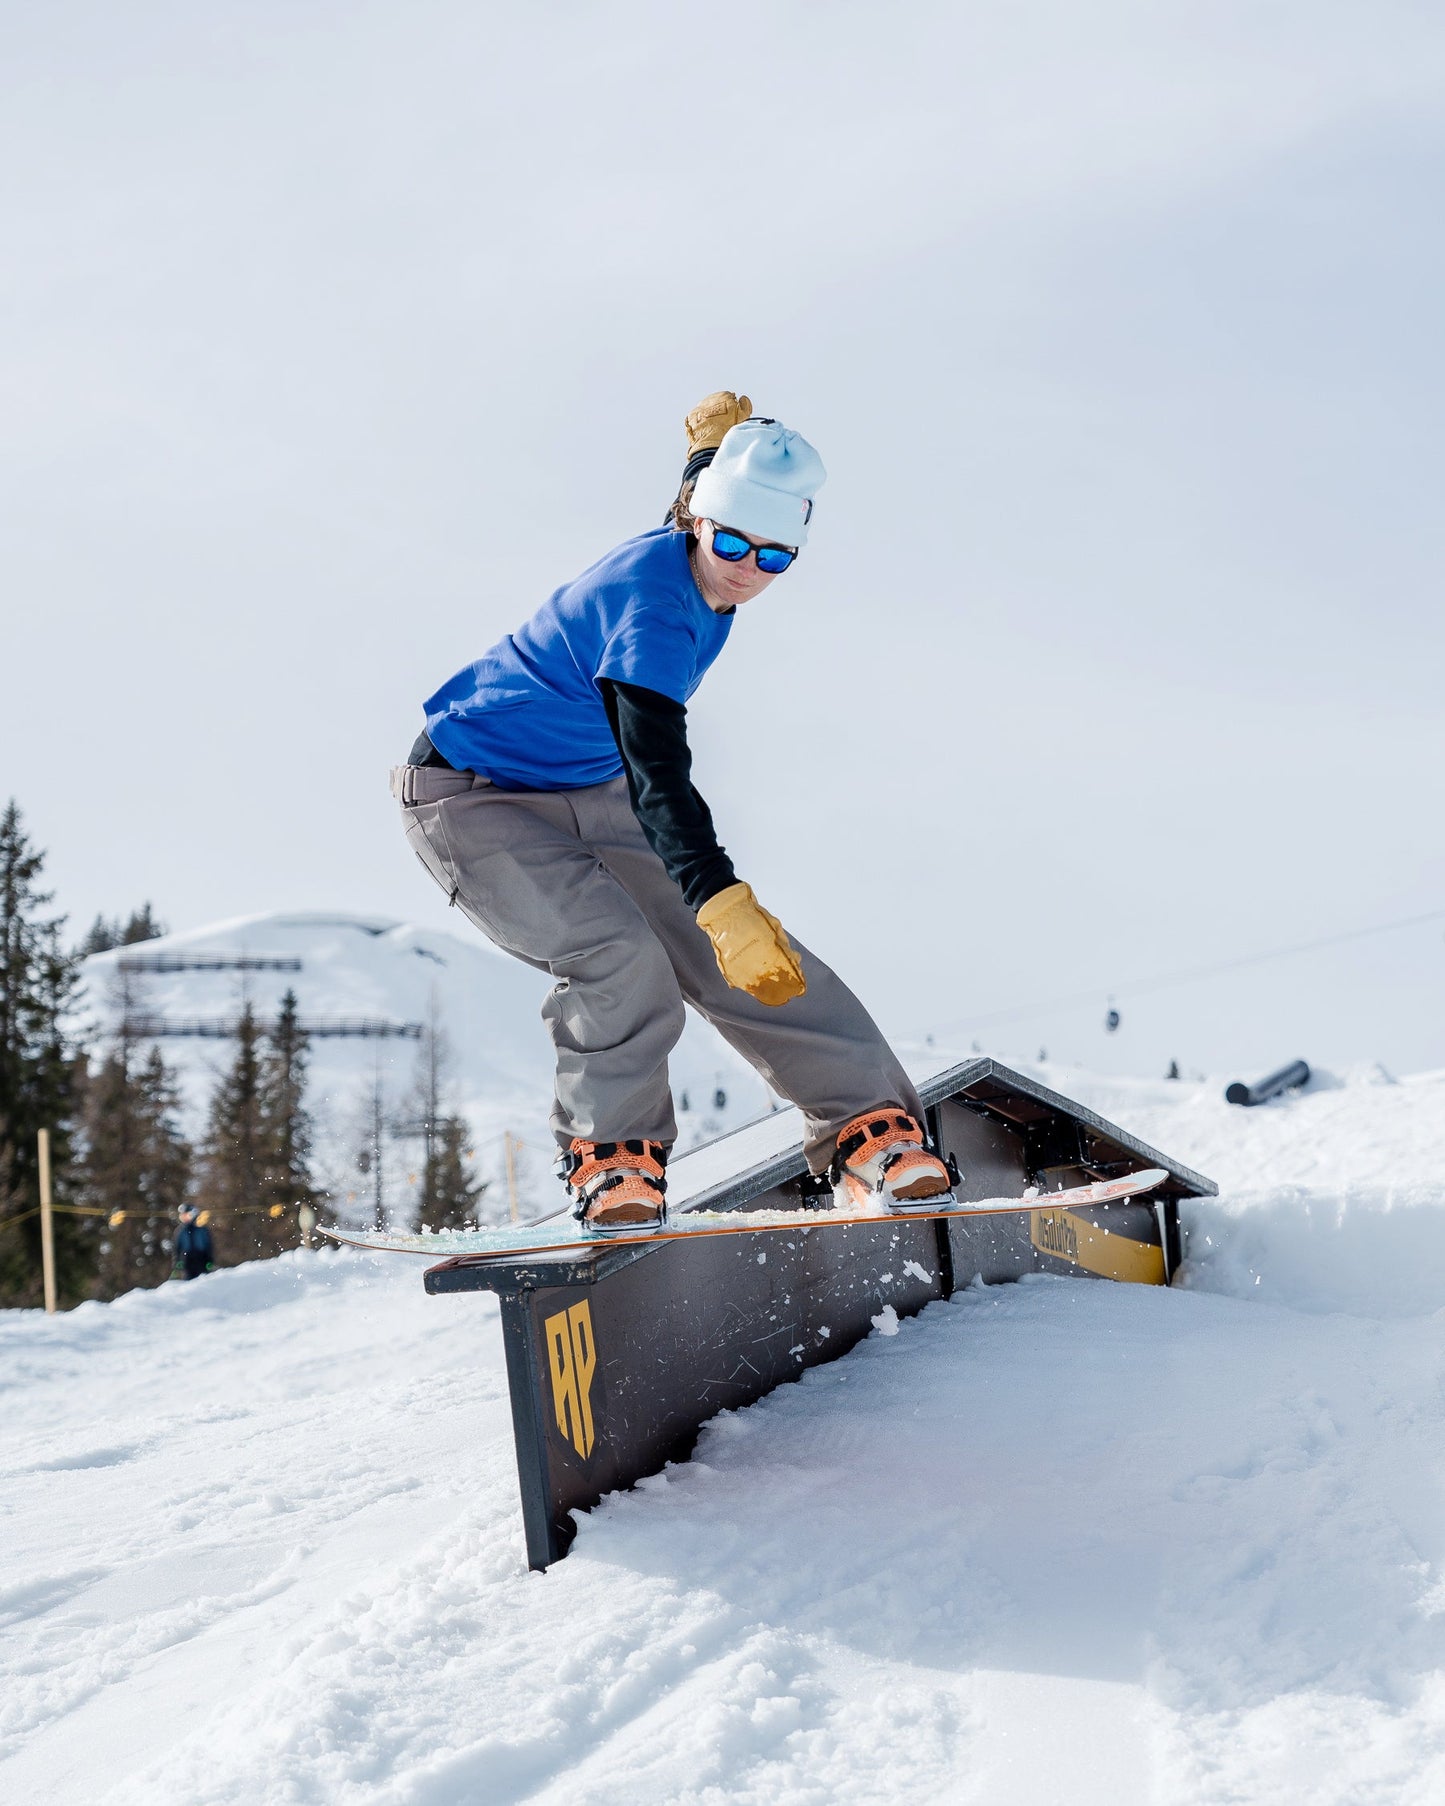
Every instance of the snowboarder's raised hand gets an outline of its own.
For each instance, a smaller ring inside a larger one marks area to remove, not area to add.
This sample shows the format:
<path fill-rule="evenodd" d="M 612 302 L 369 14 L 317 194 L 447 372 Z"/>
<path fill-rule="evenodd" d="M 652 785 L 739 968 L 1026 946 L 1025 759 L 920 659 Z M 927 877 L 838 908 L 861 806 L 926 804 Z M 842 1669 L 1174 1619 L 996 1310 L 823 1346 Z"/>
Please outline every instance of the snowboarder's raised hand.
<path fill-rule="evenodd" d="M 718 391 L 709 395 L 689 412 L 685 421 L 689 458 L 701 450 L 716 448 L 729 430 L 735 425 L 751 416 L 752 404 L 747 396 L 728 391 Z"/>
<path fill-rule="evenodd" d="M 697 911 L 697 921 L 711 939 L 720 971 L 729 985 L 770 1006 L 780 1006 L 807 991 L 801 964 L 777 918 L 761 907 L 748 883 L 738 882 L 713 895 Z"/>

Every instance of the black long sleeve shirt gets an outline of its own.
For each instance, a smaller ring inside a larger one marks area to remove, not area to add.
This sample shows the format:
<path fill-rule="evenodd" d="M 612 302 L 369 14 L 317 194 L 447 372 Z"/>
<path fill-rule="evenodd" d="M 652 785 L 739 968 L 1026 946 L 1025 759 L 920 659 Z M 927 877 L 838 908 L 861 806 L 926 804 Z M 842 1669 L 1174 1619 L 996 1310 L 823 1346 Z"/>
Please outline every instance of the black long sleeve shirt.
<path fill-rule="evenodd" d="M 624 765 L 632 807 L 647 840 L 693 910 L 738 880 L 731 862 L 718 840 L 709 808 L 691 781 L 691 752 L 686 738 L 686 706 L 645 687 L 602 678 L 599 684 L 610 725 Z"/>

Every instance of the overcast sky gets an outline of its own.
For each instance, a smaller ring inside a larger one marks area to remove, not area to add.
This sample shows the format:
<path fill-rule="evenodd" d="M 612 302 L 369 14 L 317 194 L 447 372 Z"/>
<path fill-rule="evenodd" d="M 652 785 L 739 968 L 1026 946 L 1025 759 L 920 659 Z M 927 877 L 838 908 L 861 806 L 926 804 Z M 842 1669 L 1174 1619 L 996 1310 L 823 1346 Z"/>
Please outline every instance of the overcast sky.
<path fill-rule="evenodd" d="M 815 440 L 831 470 L 805 557 L 744 617 L 691 709 L 697 778 L 740 870 L 784 923 L 840 968 L 891 1029 L 1128 1070 L 1381 1060 L 1398 1069 L 1445 1064 L 1445 920 L 1130 1000 L 1130 982 L 1444 908 L 1445 402 L 1445 17 L 1430 3 L 744 4 L 722 8 L 464 3 L 11 4 L 0 59 L 0 795 L 16 795 L 75 927 L 149 899 L 176 928 L 267 908 L 352 908 L 458 927 L 405 848 L 385 781 L 421 724 L 419 700 L 616 541 L 657 522 L 676 485 L 684 411 L 711 388 L 732 385 Z M 1081 992 L 1096 996 L 984 1028 L 973 1019 Z M 1106 1037 L 1102 1000 L 1114 989 L 1124 1025 Z"/>

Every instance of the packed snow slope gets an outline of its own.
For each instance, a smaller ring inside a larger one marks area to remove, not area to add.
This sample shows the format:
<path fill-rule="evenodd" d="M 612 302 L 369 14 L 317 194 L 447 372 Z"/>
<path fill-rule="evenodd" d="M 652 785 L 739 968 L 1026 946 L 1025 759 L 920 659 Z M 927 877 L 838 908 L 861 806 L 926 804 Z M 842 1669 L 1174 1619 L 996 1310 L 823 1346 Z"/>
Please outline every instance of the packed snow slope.
<path fill-rule="evenodd" d="M 1058 1279 L 969 1291 L 900 1325 L 879 1295 L 878 1333 L 846 1357 L 707 1427 L 693 1460 L 592 1511 L 569 1558 L 542 1576 L 525 1571 L 497 1313 L 483 1296 L 427 1299 L 409 1259 L 305 1253 L 46 1319 L 35 1312 L 0 1316 L 4 1576 L 0 1584 L 0 1794 L 28 1802 L 490 1806 L 503 1802 L 1063 1802 L 1433 1802 L 1445 1794 L 1445 1073 L 1322 1086 L 1256 1112 L 1229 1110 L 1212 1087 L 1095 1081 L 1046 1075 L 1221 1182 L 1221 1199 L 1196 1207 L 1184 1280 L 1173 1291 Z"/>

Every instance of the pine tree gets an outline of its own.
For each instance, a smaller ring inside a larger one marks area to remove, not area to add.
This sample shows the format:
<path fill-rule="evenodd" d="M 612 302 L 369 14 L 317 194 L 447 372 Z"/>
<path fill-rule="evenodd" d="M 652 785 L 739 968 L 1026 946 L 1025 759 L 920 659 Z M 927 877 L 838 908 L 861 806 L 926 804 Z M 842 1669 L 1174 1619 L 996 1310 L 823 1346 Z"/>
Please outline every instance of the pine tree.
<path fill-rule="evenodd" d="M 212 1213 L 218 1265 L 273 1255 L 300 1245 L 299 1205 L 313 1204 L 317 1196 L 311 1170 L 312 1124 L 304 1103 L 308 1039 L 299 1022 L 296 995 L 288 989 L 274 1027 L 264 1036 L 249 1002 L 244 1006 L 237 1026 L 235 1055 L 212 1096 L 197 1200 Z"/>
<path fill-rule="evenodd" d="M 82 959 L 113 949 L 118 943 L 119 933 L 118 924 L 111 922 L 102 914 L 97 914 L 88 932 L 76 949 L 77 958 Z"/>
<path fill-rule="evenodd" d="M 356 1158 L 356 1170 L 368 1181 L 371 1194 L 373 1226 L 379 1230 L 388 1227 L 388 1203 L 386 1178 L 389 1143 L 393 1128 L 389 1115 L 380 1058 L 375 1065 L 371 1091 L 364 1103 L 361 1124 L 361 1136 Z"/>
<path fill-rule="evenodd" d="M 86 1082 L 82 1117 L 83 1152 L 79 1165 L 81 1201 L 99 1213 L 97 1293 L 108 1298 L 138 1286 L 153 1286 L 166 1279 L 171 1269 L 171 1245 L 178 1209 L 187 1197 L 191 1174 L 191 1150 L 177 1127 L 180 1102 L 175 1082 L 157 1047 L 141 1059 L 132 1041 L 122 1034 Z"/>
<path fill-rule="evenodd" d="M 401 1114 L 393 1126 L 396 1133 L 405 1140 L 420 1140 L 424 1146 L 419 1174 L 413 1170 L 409 1181 L 414 1184 L 420 1179 L 420 1190 L 415 1200 L 413 1228 L 433 1225 L 434 1207 L 431 1184 L 435 1168 L 438 1138 L 443 1112 L 442 1096 L 445 1072 L 449 1061 L 449 1045 L 440 1021 L 439 1003 L 434 991 L 411 1083 Z"/>
<path fill-rule="evenodd" d="M 422 1199 L 419 1220 L 433 1230 L 454 1229 L 475 1225 L 487 1183 L 474 1177 L 470 1168 L 469 1127 L 458 1115 L 446 1115 L 440 1120 L 422 1176 Z"/>
<path fill-rule="evenodd" d="M 459 1228 L 474 1221 L 487 1182 L 474 1179 L 467 1164 L 470 1133 L 464 1120 L 446 1109 L 447 1080 L 451 1062 L 451 1048 L 441 1023 L 438 1003 L 434 995 L 408 1101 L 409 1115 L 399 1126 L 399 1132 L 424 1142 L 414 1226 L 435 1229 Z"/>
<path fill-rule="evenodd" d="M 53 1192 L 56 1203 L 65 1204 L 69 1188 L 70 1132 L 76 1094 L 76 1058 L 65 1029 L 77 977 L 60 939 L 65 919 L 42 916 L 52 896 L 37 887 L 45 856 L 30 844 L 13 799 L 0 817 L 0 1305 L 38 1305 L 42 1300 L 37 1133 L 42 1126 L 50 1131 Z M 59 1213 L 53 1221 L 58 1300 L 75 1303 L 90 1291 L 93 1239 L 87 1219 Z"/>
<path fill-rule="evenodd" d="M 238 1023 L 235 1056 L 212 1093 L 197 1196 L 201 1209 L 211 1213 L 217 1265 L 230 1265 L 272 1250 L 260 1225 L 266 1150 L 261 1093 L 261 1032 L 250 1002 L 245 1003 Z"/>
<path fill-rule="evenodd" d="M 117 946 L 129 946 L 164 937 L 168 931 L 167 927 L 153 916 L 151 903 L 146 900 L 139 909 L 133 911 L 128 921 L 120 928 Z"/>
<path fill-rule="evenodd" d="M 301 1241 L 297 1209 L 303 1204 L 313 1205 L 317 1195 L 311 1171 L 312 1123 L 305 1106 L 308 1038 L 299 1025 L 296 994 L 288 988 L 261 1062 L 259 1098 L 263 1157 L 260 1200 L 267 1208 L 267 1215 L 258 1219 L 260 1236 L 269 1253 L 297 1247 Z"/>
<path fill-rule="evenodd" d="M 86 936 L 77 949 L 77 957 L 82 959 L 92 955 L 162 937 L 168 932 L 166 926 L 154 918 L 151 904 L 147 901 L 124 922 L 118 917 L 113 921 L 98 913 Z"/>

